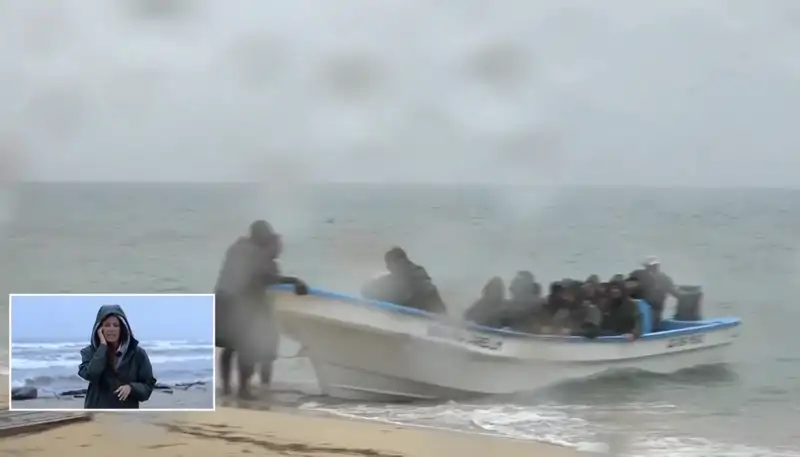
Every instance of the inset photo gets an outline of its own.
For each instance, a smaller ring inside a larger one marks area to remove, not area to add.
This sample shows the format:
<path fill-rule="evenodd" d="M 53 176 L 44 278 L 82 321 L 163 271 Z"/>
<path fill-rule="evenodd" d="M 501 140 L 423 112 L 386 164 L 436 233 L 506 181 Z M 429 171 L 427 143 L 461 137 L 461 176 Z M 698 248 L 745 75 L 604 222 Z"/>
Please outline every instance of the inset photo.
<path fill-rule="evenodd" d="M 215 408 L 214 294 L 41 294 L 12 294 L 9 299 L 10 371 L 10 410 L 114 410 L 209 411 Z"/>

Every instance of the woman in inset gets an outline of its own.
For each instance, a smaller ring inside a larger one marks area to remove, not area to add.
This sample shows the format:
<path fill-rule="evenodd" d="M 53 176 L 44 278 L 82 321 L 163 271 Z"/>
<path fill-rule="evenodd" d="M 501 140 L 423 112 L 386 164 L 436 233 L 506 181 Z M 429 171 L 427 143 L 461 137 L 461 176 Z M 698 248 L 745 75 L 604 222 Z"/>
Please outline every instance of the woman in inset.
<path fill-rule="evenodd" d="M 81 350 L 81 363 L 77 375 L 89 382 L 84 404 L 85 409 L 138 409 L 141 402 L 148 400 L 156 383 L 148 355 L 135 339 L 123 309 L 118 305 L 103 305 L 98 311 L 92 331 L 91 344 Z"/>

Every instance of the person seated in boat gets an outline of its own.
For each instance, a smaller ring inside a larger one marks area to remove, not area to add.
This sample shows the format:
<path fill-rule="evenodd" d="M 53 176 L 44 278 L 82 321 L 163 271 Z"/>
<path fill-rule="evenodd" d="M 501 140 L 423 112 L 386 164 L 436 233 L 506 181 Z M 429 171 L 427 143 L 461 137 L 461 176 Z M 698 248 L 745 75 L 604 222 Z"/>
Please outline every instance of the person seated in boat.
<path fill-rule="evenodd" d="M 602 317 L 600 306 L 602 299 L 600 292 L 600 284 L 598 275 L 592 275 L 579 285 L 577 306 L 573 307 L 571 313 L 572 335 L 581 336 L 592 338 L 596 337 L 600 334 Z"/>
<path fill-rule="evenodd" d="M 600 282 L 598 275 L 590 275 L 581 285 L 581 299 L 586 302 L 597 305 L 600 298 L 599 291 Z"/>
<path fill-rule="evenodd" d="M 615 283 L 624 282 L 626 279 L 624 275 L 620 273 L 614 275 L 610 278 L 609 283 Z"/>
<path fill-rule="evenodd" d="M 559 299 L 557 296 L 560 291 L 561 285 L 559 281 L 549 284 L 548 293 L 546 296 L 540 297 L 530 313 L 519 312 L 519 314 L 515 313 L 515 318 L 510 321 L 510 329 L 526 333 L 539 334 L 549 334 L 554 332 L 553 323 L 553 317 L 558 310 Z M 521 309 L 525 309 L 522 305 L 511 305 L 516 309 L 517 306 Z"/>
<path fill-rule="evenodd" d="M 625 335 L 629 340 L 633 340 L 641 336 L 641 315 L 637 304 L 635 300 L 631 298 L 627 292 L 624 282 L 618 281 L 609 284 L 608 295 L 602 310 L 601 333 L 605 335 Z"/>
<path fill-rule="evenodd" d="M 564 285 L 567 291 L 566 299 L 554 318 L 555 323 L 560 327 L 559 333 L 592 338 L 599 336 L 601 331 L 602 315 L 599 307 L 595 302 L 595 278 L 590 277 L 587 281 L 582 282 L 571 280 Z"/>
<path fill-rule="evenodd" d="M 628 294 L 632 299 L 639 300 L 643 299 L 643 294 L 641 284 L 635 275 L 633 274 L 623 280 L 619 281 L 623 284 Z"/>
<path fill-rule="evenodd" d="M 581 298 L 581 283 L 571 279 L 565 279 L 551 285 L 551 293 L 548 298 L 547 309 L 548 313 L 547 325 L 542 326 L 541 333 L 552 334 L 572 335 L 581 325 L 582 315 L 583 308 Z"/>
<path fill-rule="evenodd" d="M 628 279 L 629 281 L 638 285 L 633 297 L 645 300 L 651 307 L 653 311 L 653 330 L 658 329 L 662 318 L 666 300 L 670 295 L 680 299 L 680 293 L 676 287 L 672 279 L 660 269 L 660 262 L 656 256 L 649 256 L 642 264 L 643 269 L 638 269 L 631 273 Z"/>
<path fill-rule="evenodd" d="M 505 286 L 501 277 L 492 277 L 482 290 L 482 295 L 464 314 L 464 319 L 482 326 L 501 328 L 507 326 L 505 291 Z"/>
<path fill-rule="evenodd" d="M 536 280 L 533 274 L 529 271 L 525 270 L 520 270 L 512 280 L 509 286 L 509 290 L 512 300 L 529 301 L 541 301 L 542 287 Z"/>
<path fill-rule="evenodd" d="M 608 282 L 601 282 L 596 285 L 595 290 L 595 298 L 594 303 L 599 306 L 601 309 L 606 298 L 609 284 Z"/>
<path fill-rule="evenodd" d="M 399 305 L 418 309 L 434 313 L 446 314 L 446 307 L 441 298 L 438 289 L 424 268 L 412 262 L 402 248 L 394 247 L 384 254 L 384 258 L 388 274 L 370 281 L 362 287 L 362 296 L 369 299 L 384 301 Z"/>
<path fill-rule="evenodd" d="M 519 271 L 512 280 L 509 287 L 510 299 L 506 301 L 505 310 L 504 326 L 519 331 L 528 332 L 532 332 L 541 320 L 541 311 L 545 300 L 541 295 L 541 286 L 536 281 L 532 273 L 528 271 Z"/>

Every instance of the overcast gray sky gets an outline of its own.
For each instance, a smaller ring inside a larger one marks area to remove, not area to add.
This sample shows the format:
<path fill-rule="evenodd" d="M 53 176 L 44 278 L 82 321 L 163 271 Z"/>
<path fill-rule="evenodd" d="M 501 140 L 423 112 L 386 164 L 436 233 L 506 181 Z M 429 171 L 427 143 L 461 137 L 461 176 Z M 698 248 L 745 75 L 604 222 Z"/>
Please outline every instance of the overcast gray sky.
<path fill-rule="evenodd" d="M 798 121 L 800 113 L 800 3 L 794 1 L 575 0 L 438 2 L 429 0 L 350 1 L 160 0 L 175 9 L 151 12 L 156 1 L 63 0 L 59 2 L 0 0 L 0 132 L 7 175 L 12 161 L 20 168 L 14 177 L 41 180 L 103 180 L 230 181 L 275 179 L 292 180 L 429 181 L 551 184 L 796 186 L 800 173 Z"/>

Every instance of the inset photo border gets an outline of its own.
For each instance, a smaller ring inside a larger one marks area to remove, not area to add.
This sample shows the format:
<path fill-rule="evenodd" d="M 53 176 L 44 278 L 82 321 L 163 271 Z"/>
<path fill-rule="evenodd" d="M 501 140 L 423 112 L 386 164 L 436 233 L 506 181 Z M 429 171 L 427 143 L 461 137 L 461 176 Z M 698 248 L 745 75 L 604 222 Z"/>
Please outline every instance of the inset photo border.
<path fill-rule="evenodd" d="M 9 294 L 9 408 L 13 411 L 146 411 L 151 412 L 214 411 L 216 407 L 215 294 Z"/>

